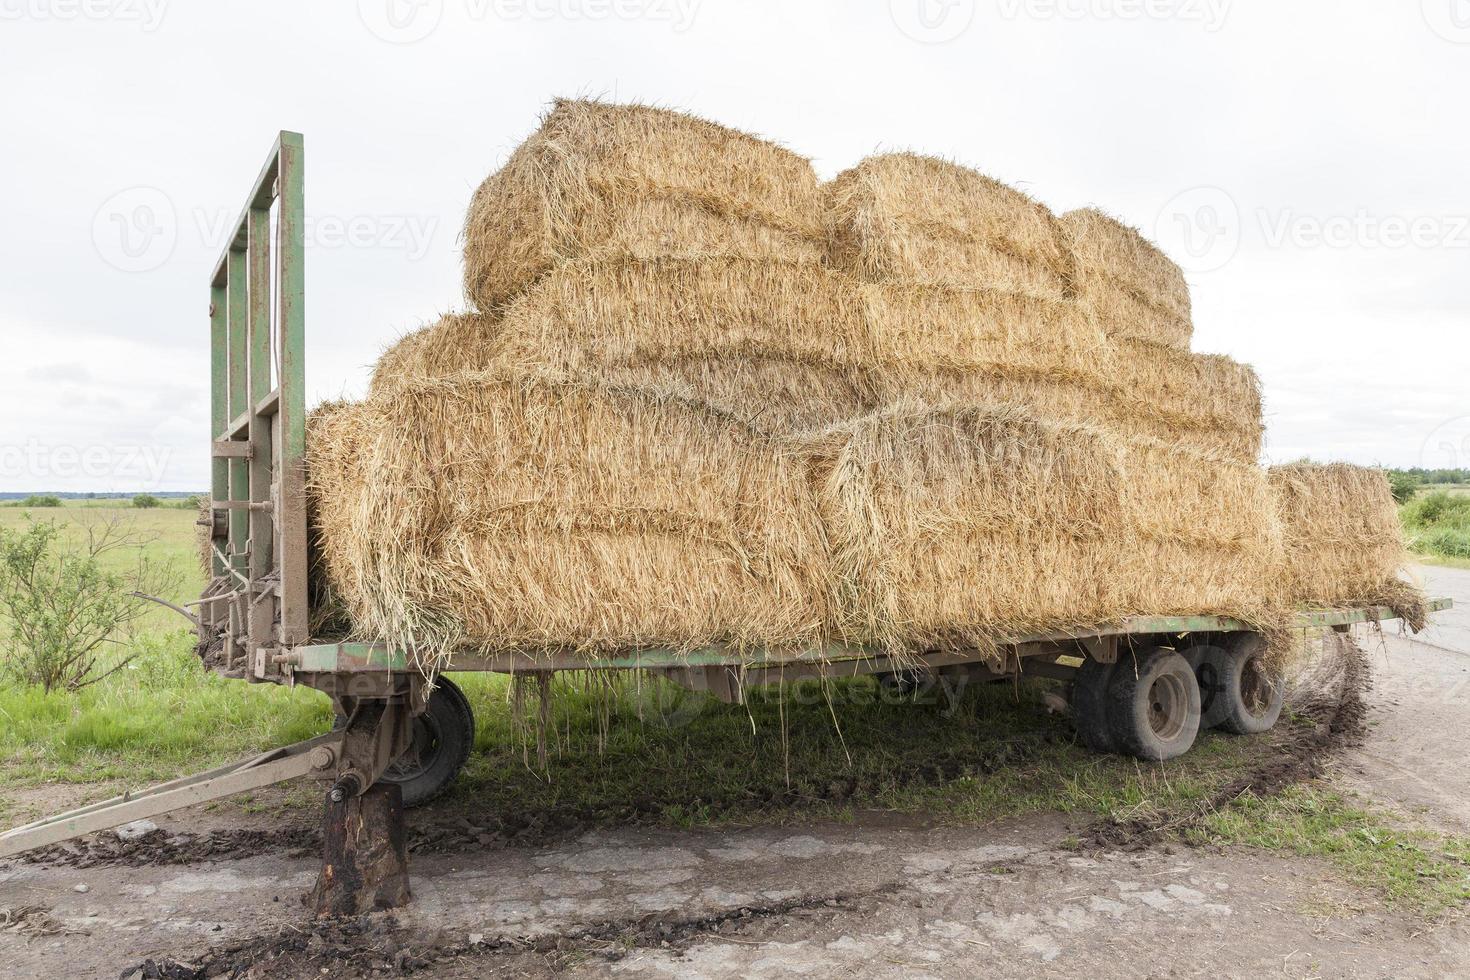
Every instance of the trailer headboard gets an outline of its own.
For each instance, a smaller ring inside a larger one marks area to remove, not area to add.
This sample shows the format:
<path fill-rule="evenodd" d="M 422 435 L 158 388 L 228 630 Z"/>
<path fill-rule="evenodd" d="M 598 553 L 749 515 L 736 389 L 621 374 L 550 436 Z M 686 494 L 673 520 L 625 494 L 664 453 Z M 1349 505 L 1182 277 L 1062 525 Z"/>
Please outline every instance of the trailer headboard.
<path fill-rule="evenodd" d="M 227 244 L 214 269 L 210 285 L 212 491 L 210 525 L 213 576 L 201 612 L 201 629 L 224 635 L 223 668 L 262 680 L 278 672 L 273 658 L 283 649 L 309 641 L 305 482 L 304 331 L 304 155 L 302 134 L 282 131 L 250 191 Z"/>

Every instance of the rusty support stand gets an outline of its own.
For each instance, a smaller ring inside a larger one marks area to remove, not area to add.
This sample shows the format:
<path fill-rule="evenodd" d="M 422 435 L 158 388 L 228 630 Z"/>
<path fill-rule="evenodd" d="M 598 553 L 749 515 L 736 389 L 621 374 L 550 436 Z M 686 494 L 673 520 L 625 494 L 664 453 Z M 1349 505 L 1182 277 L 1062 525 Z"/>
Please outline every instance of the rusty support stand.
<path fill-rule="evenodd" d="M 325 808 L 323 865 L 315 887 L 307 900 L 317 917 L 352 916 L 376 910 L 401 907 L 411 900 L 401 787 L 379 782 L 360 795 L 347 795 L 336 801 L 329 792 Z"/>

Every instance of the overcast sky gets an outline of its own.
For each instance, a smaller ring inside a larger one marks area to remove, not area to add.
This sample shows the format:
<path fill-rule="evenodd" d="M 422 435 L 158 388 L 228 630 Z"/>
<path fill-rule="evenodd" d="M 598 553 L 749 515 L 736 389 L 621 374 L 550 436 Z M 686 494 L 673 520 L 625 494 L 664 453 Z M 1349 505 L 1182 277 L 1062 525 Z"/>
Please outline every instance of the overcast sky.
<path fill-rule="evenodd" d="M 470 192 L 534 126 L 551 97 L 587 93 L 684 109 L 775 139 L 812 158 L 824 178 L 878 149 L 913 149 L 954 158 L 1023 188 L 1058 211 L 1095 203 L 1154 236 L 1190 272 L 1198 351 L 1223 352 L 1257 366 L 1267 390 L 1268 460 L 1310 457 L 1392 465 L 1470 466 L 1470 0 L 419 0 L 0 0 L 0 490 L 196 490 L 207 486 L 207 275 L 277 130 L 304 132 L 307 164 L 308 401 L 364 393 L 370 363 L 396 336 L 462 304 L 457 236 Z"/>

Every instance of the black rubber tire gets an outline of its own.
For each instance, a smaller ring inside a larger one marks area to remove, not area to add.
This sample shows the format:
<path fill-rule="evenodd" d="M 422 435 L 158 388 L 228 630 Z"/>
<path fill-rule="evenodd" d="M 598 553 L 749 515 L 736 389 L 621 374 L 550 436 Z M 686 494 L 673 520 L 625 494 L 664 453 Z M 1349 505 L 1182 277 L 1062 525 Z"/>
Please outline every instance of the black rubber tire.
<path fill-rule="evenodd" d="M 1164 761 L 1182 756 L 1192 747 L 1200 729 L 1200 693 L 1195 673 L 1181 654 L 1163 647 L 1138 652 L 1137 656 L 1122 655 L 1108 690 L 1107 713 L 1115 745 L 1123 753 L 1151 761 Z"/>
<path fill-rule="evenodd" d="M 933 676 L 915 671 L 896 672 L 877 674 L 877 680 L 880 687 L 891 696 L 901 700 L 916 700 L 927 684 L 932 684 Z"/>
<path fill-rule="evenodd" d="M 1083 742 L 1090 750 L 1100 753 L 1116 752 L 1116 745 L 1107 714 L 1108 691 L 1117 663 L 1101 663 L 1088 656 L 1072 680 L 1071 712 L 1074 726 Z"/>
<path fill-rule="evenodd" d="M 442 676 L 437 678 L 425 712 L 413 719 L 414 747 L 380 777 L 379 781 L 400 785 L 404 806 L 415 807 L 436 799 L 450 787 L 467 761 L 475 740 L 475 723 L 471 706 L 458 686 Z"/>
<path fill-rule="evenodd" d="M 1266 639 L 1257 633 L 1241 633 L 1223 645 L 1208 648 L 1197 666 L 1197 677 L 1202 693 L 1202 726 L 1216 728 L 1238 735 L 1260 734 L 1271 730 L 1279 720 L 1284 704 L 1284 683 L 1280 672 L 1265 668 Z"/>

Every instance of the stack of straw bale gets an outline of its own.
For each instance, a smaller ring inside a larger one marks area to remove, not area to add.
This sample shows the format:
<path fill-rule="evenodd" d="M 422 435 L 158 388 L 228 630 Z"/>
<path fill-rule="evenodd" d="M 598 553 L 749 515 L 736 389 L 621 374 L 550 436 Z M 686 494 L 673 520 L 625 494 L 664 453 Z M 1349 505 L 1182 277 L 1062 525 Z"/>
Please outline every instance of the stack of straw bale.
<path fill-rule="evenodd" d="M 1091 209 L 1059 218 L 1020 192 L 959 165 L 905 153 L 872 157 L 820 188 L 806 160 L 756 138 L 662 109 L 558 101 L 539 130 L 476 192 L 465 227 L 465 288 L 476 310 L 447 316 L 402 340 L 379 360 L 366 403 L 328 406 L 310 423 L 310 489 L 321 564 L 359 632 L 431 650 L 805 645 L 835 639 L 909 651 L 941 645 L 983 646 L 1020 633 L 1083 628 L 1134 613 L 1225 613 L 1269 625 L 1284 600 L 1348 603 L 1383 597 L 1403 552 L 1378 476 L 1344 467 L 1261 470 L 1261 389 L 1253 371 L 1224 357 L 1190 352 L 1189 294 L 1179 269 L 1134 231 Z"/>

